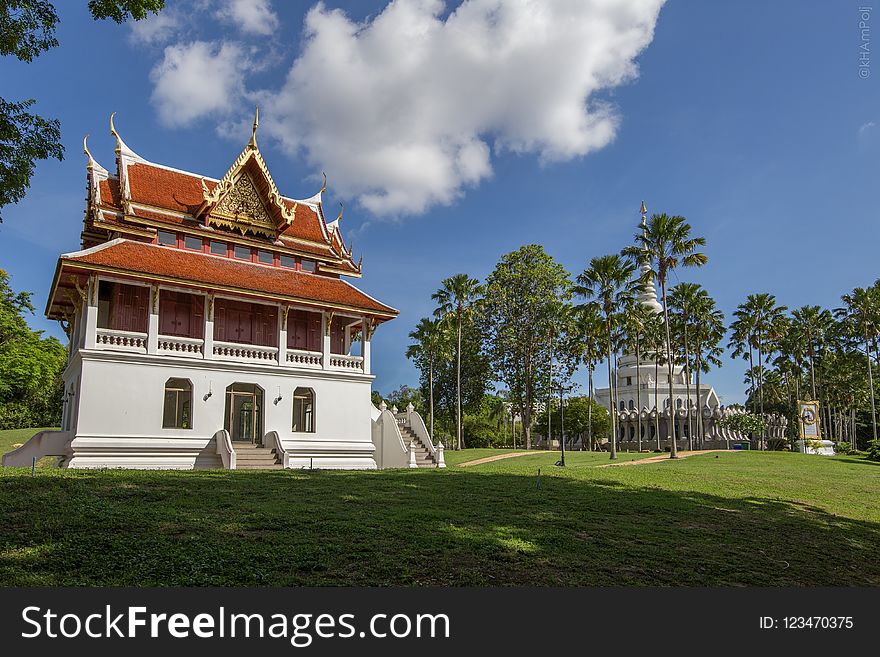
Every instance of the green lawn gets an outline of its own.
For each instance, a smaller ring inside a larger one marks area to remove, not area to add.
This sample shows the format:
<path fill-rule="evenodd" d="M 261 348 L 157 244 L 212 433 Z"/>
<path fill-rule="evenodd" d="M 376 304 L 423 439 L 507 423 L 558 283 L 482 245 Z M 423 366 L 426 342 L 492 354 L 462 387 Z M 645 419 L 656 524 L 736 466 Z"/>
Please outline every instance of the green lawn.
<path fill-rule="evenodd" d="M 457 465 L 463 462 L 475 460 L 491 456 L 525 450 L 516 450 L 509 448 L 499 449 L 485 448 L 463 449 L 458 451 L 448 448 L 444 450 L 444 457 L 445 461 L 448 466 Z"/>
<path fill-rule="evenodd" d="M 558 453 L 543 452 L 468 468 L 366 472 L 301 471 L 161 472 L 44 470 L 31 479 L 29 470 L 0 469 L 0 585 L 723 585 L 880 585 L 880 504 L 880 466 L 857 457 L 823 457 L 784 453 L 746 452 L 711 454 L 647 465 L 602 469 L 608 454 L 569 453 L 567 469 L 553 467 Z"/>

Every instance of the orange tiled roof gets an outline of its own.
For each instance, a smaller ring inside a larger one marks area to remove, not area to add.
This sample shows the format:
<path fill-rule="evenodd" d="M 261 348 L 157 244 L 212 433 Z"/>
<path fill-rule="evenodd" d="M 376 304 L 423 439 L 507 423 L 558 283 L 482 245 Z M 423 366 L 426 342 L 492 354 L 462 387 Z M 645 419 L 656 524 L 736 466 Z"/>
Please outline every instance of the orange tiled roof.
<path fill-rule="evenodd" d="M 175 171 L 142 163 L 128 164 L 127 170 L 129 189 L 133 202 L 190 214 L 194 213 L 203 202 L 203 195 L 200 178 Z M 206 181 L 209 189 L 213 189 L 216 183 Z"/>
<path fill-rule="evenodd" d="M 89 252 L 81 252 L 62 256 L 60 266 L 89 266 L 104 267 L 135 275 L 175 279 L 181 283 L 209 288 L 232 288 L 257 295 L 288 298 L 292 301 L 310 301 L 318 305 L 325 304 L 345 307 L 374 314 L 383 319 L 389 319 L 397 315 L 398 311 L 375 300 L 342 279 L 290 270 L 129 240 L 118 240 Z"/>
<path fill-rule="evenodd" d="M 100 181 L 100 193 L 102 205 L 105 205 L 120 209 L 121 207 L 120 189 L 118 179 L 112 178 L 108 178 L 108 179 Z"/>

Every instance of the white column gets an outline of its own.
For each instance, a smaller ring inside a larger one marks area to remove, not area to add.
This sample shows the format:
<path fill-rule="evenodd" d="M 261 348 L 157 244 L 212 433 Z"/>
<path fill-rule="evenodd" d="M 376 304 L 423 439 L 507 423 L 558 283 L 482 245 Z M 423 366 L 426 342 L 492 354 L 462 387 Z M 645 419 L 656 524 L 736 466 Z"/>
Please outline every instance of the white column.
<path fill-rule="evenodd" d="M 361 351 L 363 371 L 366 374 L 370 374 L 371 366 L 371 347 L 369 333 L 369 328 L 370 324 L 368 318 L 364 317 L 362 322 L 361 343 Z"/>
<path fill-rule="evenodd" d="M 147 350 L 147 354 L 156 354 L 158 350 L 159 318 L 159 287 L 154 285 L 151 289 L 151 302 L 149 310 L 148 327 Z"/>
<path fill-rule="evenodd" d="M 346 325 L 344 333 L 344 354 L 350 354 L 351 348 L 351 325 Z"/>
<path fill-rule="evenodd" d="M 323 355 L 322 360 L 322 366 L 325 370 L 330 369 L 330 327 L 328 315 L 326 313 L 322 313 L 322 351 Z"/>
<path fill-rule="evenodd" d="M 83 347 L 86 349 L 94 349 L 96 345 L 97 319 L 97 290 L 93 293 L 91 285 L 88 289 L 86 298 L 83 303 L 83 310 L 81 314 L 84 319 L 84 334 Z M 96 278 L 93 284 L 97 285 Z"/>
<path fill-rule="evenodd" d="M 278 361 L 279 365 L 286 365 L 287 349 L 287 318 L 289 307 L 280 305 L 278 307 Z"/>
<path fill-rule="evenodd" d="M 205 296 L 203 336 L 204 341 L 203 346 L 203 359 L 213 359 L 214 319 L 214 301 L 212 293 Z"/>

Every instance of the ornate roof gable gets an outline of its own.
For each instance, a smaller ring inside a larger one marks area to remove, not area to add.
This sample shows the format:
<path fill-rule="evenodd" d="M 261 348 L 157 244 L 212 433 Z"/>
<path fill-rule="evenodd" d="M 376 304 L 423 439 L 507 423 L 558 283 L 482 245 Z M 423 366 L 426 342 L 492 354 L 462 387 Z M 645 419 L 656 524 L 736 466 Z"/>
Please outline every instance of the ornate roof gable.
<path fill-rule="evenodd" d="M 195 214 L 199 218 L 204 218 L 206 224 L 246 232 L 261 234 L 273 239 L 294 221 L 297 205 L 288 207 L 278 190 L 259 151 L 256 140 L 256 132 L 258 125 L 258 113 L 257 109 L 251 139 L 224 176 L 211 190 L 202 178 L 203 203 Z"/>

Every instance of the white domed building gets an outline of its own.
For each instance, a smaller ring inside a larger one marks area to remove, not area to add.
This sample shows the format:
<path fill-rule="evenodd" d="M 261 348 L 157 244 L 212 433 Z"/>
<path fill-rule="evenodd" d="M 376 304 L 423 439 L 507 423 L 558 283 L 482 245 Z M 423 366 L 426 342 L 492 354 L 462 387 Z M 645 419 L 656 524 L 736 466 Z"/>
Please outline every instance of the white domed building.
<path fill-rule="evenodd" d="M 699 448 L 728 448 L 737 443 L 749 443 L 751 438 L 740 433 L 721 427 L 718 422 L 726 416 L 745 412 L 738 408 L 725 408 L 711 384 L 702 379 L 698 389 L 692 373 L 685 371 L 683 365 L 677 363 L 673 365 L 671 401 L 670 394 L 668 365 L 655 363 L 651 353 L 643 353 L 638 360 L 634 354 L 625 353 L 618 361 L 612 375 L 616 404 L 612 405 L 611 388 L 600 388 L 595 391 L 596 401 L 617 414 L 619 450 L 665 449 L 669 446 L 671 409 L 678 449 Z M 648 282 L 642 286 L 638 299 L 641 304 L 659 315 L 664 308 L 658 300 L 654 282 Z M 784 437 L 786 419 L 769 416 L 768 421 L 768 437 Z M 645 221 L 646 208 L 643 202 L 641 210 L 643 226 Z M 760 447 L 756 436 L 750 446 L 756 448 Z M 650 268 L 646 264 L 642 266 L 642 275 Z"/>

